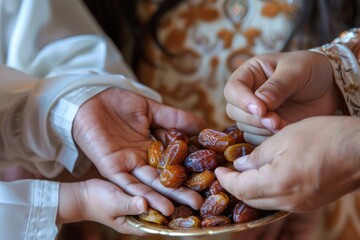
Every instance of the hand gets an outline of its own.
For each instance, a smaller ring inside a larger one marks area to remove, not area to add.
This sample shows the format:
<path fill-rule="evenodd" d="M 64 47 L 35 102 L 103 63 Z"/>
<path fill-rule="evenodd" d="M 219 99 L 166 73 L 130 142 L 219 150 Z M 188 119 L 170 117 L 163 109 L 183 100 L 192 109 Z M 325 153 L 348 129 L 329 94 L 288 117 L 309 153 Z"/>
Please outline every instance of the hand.
<path fill-rule="evenodd" d="M 61 224 L 79 221 L 91 221 L 103 224 L 114 229 L 120 233 L 129 234 L 144 235 L 144 232 L 128 224 L 126 220 L 126 215 L 136 215 L 144 212 L 147 208 L 146 200 L 141 197 L 132 197 L 123 192 L 119 187 L 110 182 L 98 179 L 92 179 L 83 182 L 71 183 L 61 183 L 60 187 L 59 204 L 57 219 L 57 224 Z"/>
<path fill-rule="evenodd" d="M 189 112 L 169 107 L 139 95 L 120 89 L 111 88 L 102 92 L 83 104 L 76 115 L 74 122 L 73 134 L 75 141 L 81 149 L 94 164 L 99 171 L 101 175 L 121 187 L 124 191 L 133 196 L 142 196 L 147 200 L 149 205 L 166 215 L 170 215 L 174 209 L 170 200 L 161 194 L 173 199 L 180 203 L 186 204 L 196 209 L 200 208 L 203 199 L 198 193 L 186 188 L 172 189 L 163 187 L 160 182 L 158 171 L 145 163 L 148 148 L 152 142 L 150 128 L 163 128 L 167 129 L 172 127 L 180 129 L 189 134 L 195 135 L 205 127 L 205 122 Z"/>
<path fill-rule="evenodd" d="M 295 212 L 300 212 L 313 210 L 333 201 L 342 196 L 358 188 L 360 176 L 359 168 L 360 160 L 360 118 L 333 116 L 331 117 L 312 117 L 287 126 L 271 137 L 267 139 L 250 154 L 233 162 L 236 169 L 243 172 L 232 171 L 225 168 L 218 168 L 215 172 L 220 184 L 229 192 L 249 205 L 262 209 L 274 209 Z"/>
<path fill-rule="evenodd" d="M 257 56 L 249 60 L 240 66 L 231 76 L 225 88 L 224 92 L 227 102 L 227 113 L 231 119 L 237 122 L 238 127 L 243 131 L 246 141 L 257 145 L 267 137 L 270 136 L 288 124 L 311 116 L 322 115 L 330 115 L 334 113 L 339 105 L 339 92 L 334 82 L 331 65 L 326 57 L 318 53 L 307 51 L 298 51 L 294 52 L 270 54 Z"/>

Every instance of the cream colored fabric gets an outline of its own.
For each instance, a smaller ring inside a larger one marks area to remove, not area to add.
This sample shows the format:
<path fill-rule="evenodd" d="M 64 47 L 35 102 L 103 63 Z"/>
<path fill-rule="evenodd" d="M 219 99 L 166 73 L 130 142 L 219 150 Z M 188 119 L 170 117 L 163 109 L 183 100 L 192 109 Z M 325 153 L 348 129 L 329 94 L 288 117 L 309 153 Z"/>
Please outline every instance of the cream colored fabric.
<path fill-rule="evenodd" d="M 59 114 L 53 111 L 53 126 L 60 129 L 63 121 L 55 121 L 55 115 L 61 116 L 71 122 L 78 108 L 85 100 L 107 87 L 114 86 L 124 88 L 160 100 L 159 95 L 149 89 L 134 82 L 135 78 L 125 65 L 120 54 L 113 45 L 104 35 L 79 1 L 45 0 L 10 1 L 5 0 L 0 2 L 2 32 L 0 49 L 2 53 L 0 71 L 1 76 L 0 97 L 0 113 L 2 142 L 0 144 L 0 167 L 4 167 L 14 163 L 21 164 L 33 171 L 37 171 L 47 177 L 54 177 L 62 170 L 64 165 L 72 172 L 77 156 L 77 151 L 71 138 L 71 125 L 67 125 L 64 130 L 54 132 L 49 121 L 53 107 L 56 111 L 63 111 Z M 78 89 L 76 94 L 71 94 L 73 90 L 89 85 L 100 86 L 98 90 L 87 91 Z M 70 94 L 64 100 L 59 101 L 65 94 Z M 60 103 L 63 107 L 54 107 Z M 63 13 L 68 13 L 65 19 Z M 67 141 L 63 142 L 66 135 Z"/>
<path fill-rule="evenodd" d="M 0 124 L 0 170 L 15 164 L 46 177 L 55 177 L 65 168 L 77 175 L 84 173 L 90 164 L 87 159 L 78 160 L 78 151 L 71 137 L 72 122 L 80 105 L 85 101 L 99 92 L 109 87 L 120 87 L 160 101 L 160 96 L 155 92 L 135 82 L 135 77 L 123 61 L 122 56 L 100 29 L 79 0 L 0 0 Z M 42 181 L 26 181 L 12 183 L 0 182 L 0 239 L 18 240 L 23 239 L 40 239 L 49 240 L 54 239 L 56 232 L 55 219 L 58 202 L 58 184 Z"/>
<path fill-rule="evenodd" d="M 0 239 L 5 240 L 17 240 L 24 239 L 49 240 L 54 239 L 58 233 L 58 228 L 55 224 L 55 220 L 57 212 L 59 183 L 36 180 L 22 180 L 9 183 L 0 182 Z"/>

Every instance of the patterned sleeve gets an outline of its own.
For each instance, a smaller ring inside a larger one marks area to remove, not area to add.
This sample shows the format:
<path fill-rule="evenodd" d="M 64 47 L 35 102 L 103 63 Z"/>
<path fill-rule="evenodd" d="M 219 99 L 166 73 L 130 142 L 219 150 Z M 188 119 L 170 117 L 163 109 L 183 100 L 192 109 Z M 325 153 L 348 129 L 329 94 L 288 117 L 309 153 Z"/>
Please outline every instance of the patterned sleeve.
<path fill-rule="evenodd" d="M 360 28 L 354 28 L 341 34 L 340 36 L 330 43 L 310 50 L 324 54 L 330 61 L 332 65 L 335 81 L 343 96 L 344 104 L 343 112 L 348 115 L 355 116 L 360 116 L 360 41 Z"/>

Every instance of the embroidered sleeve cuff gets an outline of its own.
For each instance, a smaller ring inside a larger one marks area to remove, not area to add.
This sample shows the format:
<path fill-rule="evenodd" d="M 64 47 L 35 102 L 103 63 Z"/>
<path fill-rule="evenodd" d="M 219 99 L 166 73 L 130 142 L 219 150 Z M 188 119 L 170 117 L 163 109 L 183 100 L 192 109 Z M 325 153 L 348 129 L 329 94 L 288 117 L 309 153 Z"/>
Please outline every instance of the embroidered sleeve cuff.
<path fill-rule="evenodd" d="M 344 32 L 339 38 L 335 39 L 332 43 L 324 45 L 320 47 L 311 49 L 309 50 L 324 54 L 329 60 L 333 69 L 335 81 L 343 96 L 345 107 L 343 110 L 345 114 L 353 116 L 360 116 L 360 69 L 359 65 L 360 61 L 360 29 L 352 29 L 347 32 Z"/>

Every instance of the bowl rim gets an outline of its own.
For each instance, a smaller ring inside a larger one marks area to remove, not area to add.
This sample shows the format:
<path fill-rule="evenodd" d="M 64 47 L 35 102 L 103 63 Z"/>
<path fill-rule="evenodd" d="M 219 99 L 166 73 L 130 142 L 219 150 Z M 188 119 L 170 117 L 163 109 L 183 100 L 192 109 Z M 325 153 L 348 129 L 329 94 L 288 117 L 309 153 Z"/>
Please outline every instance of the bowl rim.
<path fill-rule="evenodd" d="M 273 213 L 249 222 L 243 223 L 237 223 L 220 226 L 209 227 L 191 228 L 173 228 L 166 225 L 161 225 L 154 223 L 145 221 L 141 219 L 137 216 L 127 216 L 126 221 L 131 225 L 145 232 L 152 234 L 157 234 L 171 236 L 193 236 L 214 235 L 228 233 L 238 232 L 266 225 L 275 221 L 277 221 L 289 215 L 291 212 L 280 211 L 276 211 Z"/>

